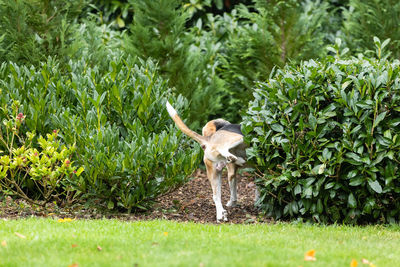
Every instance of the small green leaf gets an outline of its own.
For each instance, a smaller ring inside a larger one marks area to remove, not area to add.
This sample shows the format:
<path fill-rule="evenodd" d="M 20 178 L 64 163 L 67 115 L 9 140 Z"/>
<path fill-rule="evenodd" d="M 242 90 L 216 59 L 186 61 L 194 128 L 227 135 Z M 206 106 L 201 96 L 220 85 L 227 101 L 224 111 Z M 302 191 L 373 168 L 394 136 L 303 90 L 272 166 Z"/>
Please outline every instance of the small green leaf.
<path fill-rule="evenodd" d="M 385 112 L 380 113 L 376 118 L 373 124 L 374 129 L 385 117 L 387 113 L 387 111 L 383 111 Z"/>
<path fill-rule="evenodd" d="M 283 132 L 284 130 L 283 126 L 279 124 L 276 123 L 271 125 L 271 129 L 277 132 Z"/>
<path fill-rule="evenodd" d="M 301 175 L 300 171 L 296 170 L 297 171 L 294 171 L 291 173 L 293 177 L 301 177 Z"/>
<path fill-rule="evenodd" d="M 352 81 L 350 80 L 351 81 L 347 81 L 342 84 L 342 90 L 346 89 L 348 86 Z"/>
<path fill-rule="evenodd" d="M 319 214 L 320 212 L 320 215 L 323 211 L 323 205 L 321 199 L 318 199 L 317 204 L 317 210 Z"/>
<path fill-rule="evenodd" d="M 382 50 L 388 43 L 389 45 L 389 43 L 391 39 L 389 38 L 387 39 L 382 43 L 381 48 Z"/>
<path fill-rule="evenodd" d="M 333 187 L 334 187 L 335 183 L 333 182 L 332 182 L 325 184 L 325 187 L 323 187 L 327 190 Z"/>
<path fill-rule="evenodd" d="M 110 200 L 109 202 L 108 200 L 107 207 L 108 209 L 112 210 L 114 207 L 114 202 Z"/>
<path fill-rule="evenodd" d="M 348 199 L 348 204 L 350 208 L 355 208 L 357 207 L 357 203 L 355 198 L 353 194 L 351 193 L 350 192 Z"/>
<path fill-rule="evenodd" d="M 326 164 L 321 164 L 318 170 L 318 174 L 323 174 L 326 167 Z"/>
<path fill-rule="evenodd" d="M 301 193 L 301 187 L 299 184 L 295 186 L 297 187 L 294 188 L 294 194 L 296 195 Z"/>
<path fill-rule="evenodd" d="M 350 178 L 350 182 L 349 185 L 352 186 L 358 186 L 360 185 L 365 181 L 363 177 L 356 177 L 351 179 Z"/>
<path fill-rule="evenodd" d="M 371 188 L 377 193 L 382 193 L 382 188 L 381 186 L 377 180 L 373 181 L 370 181 L 369 179 L 368 183 Z"/>
<path fill-rule="evenodd" d="M 118 16 L 116 20 L 117 20 L 117 23 L 120 28 L 121 28 L 125 27 L 125 23 L 123 19 L 119 16 Z"/>
<path fill-rule="evenodd" d="M 84 167 L 80 167 L 76 172 L 76 175 L 79 176 L 80 176 L 80 174 L 84 171 Z"/>
<path fill-rule="evenodd" d="M 291 204 L 291 208 L 293 213 L 296 214 L 298 213 L 298 207 L 297 202 L 293 201 Z"/>

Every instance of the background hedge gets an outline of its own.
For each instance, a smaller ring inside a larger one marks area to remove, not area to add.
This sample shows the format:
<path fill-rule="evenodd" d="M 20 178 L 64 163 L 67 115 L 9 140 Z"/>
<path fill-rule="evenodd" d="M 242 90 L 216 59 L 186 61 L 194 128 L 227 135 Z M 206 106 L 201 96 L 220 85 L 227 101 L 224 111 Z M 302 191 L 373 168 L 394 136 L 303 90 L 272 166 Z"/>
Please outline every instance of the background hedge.
<path fill-rule="evenodd" d="M 400 175 L 399 171 L 400 133 L 400 76 L 399 61 L 390 62 L 384 59 L 372 59 L 361 57 L 342 60 L 338 57 L 331 57 L 325 62 L 310 60 L 297 67 L 291 66 L 276 70 L 268 83 L 260 83 L 254 94 L 255 99 L 244 117 L 244 131 L 252 145 L 247 153 L 256 163 L 263 176 L 258 181 L 262 192 L 261 205 L 266 212 L 276 218 L 301 218 L 324 222 L 391 222 L 400 220 Z M 376 38 L 378 51 L 389 42 L 382 44 Z"/>

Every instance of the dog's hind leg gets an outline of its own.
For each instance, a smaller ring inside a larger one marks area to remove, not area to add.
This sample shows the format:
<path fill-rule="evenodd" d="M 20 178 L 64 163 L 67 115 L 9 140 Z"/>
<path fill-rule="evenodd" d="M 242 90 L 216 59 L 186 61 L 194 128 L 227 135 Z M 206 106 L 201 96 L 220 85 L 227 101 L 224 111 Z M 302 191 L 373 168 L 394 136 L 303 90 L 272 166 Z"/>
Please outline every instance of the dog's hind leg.
<path fill-rule="evenodd" d="M 237 183 L 236 168 L 235 164 L 232 164 L 232 163 L 227 165 L 228 175 L 228 180 L 230 191 L 230 199 L 226 205 L 226 206 L 231 207 L 235 207 L 237 204 Z"/>
<path fill-rule="evenodd" d="M 204 158 L 204 162 L 206 166 L 207 172 L 207 176 L 210 182 L 212 188 L 213 194 L 213 200 L 215 204 L 216 208 L 216 218 L 218 223 L 222 220 L 226 221 L 228 220 L 226 211 L 223 207 L 221 197 L 221 175 L 222 171 L 215 168 L 214 163 Z"/>
<path fill-rule="evenodd" d="M 241 166 L 246 162 L 242 157 L 238 157 L 231 153 L 230 150 L 244 143 L 242 139 L 233 143 L 223 147 L 217 148 L 217 150 L 221 155 L 227 159 L 227 163 L 234 163 L 240 166 Z"/>
<path fill-rule="evenodd" d="M 238 159 L 237 157 L 230 152 L 229 153 L 229 148 L 217 148 L 217 150 L 225 159 L 226 157 L 227 163 L 233 163 L 237 161 Z"/>

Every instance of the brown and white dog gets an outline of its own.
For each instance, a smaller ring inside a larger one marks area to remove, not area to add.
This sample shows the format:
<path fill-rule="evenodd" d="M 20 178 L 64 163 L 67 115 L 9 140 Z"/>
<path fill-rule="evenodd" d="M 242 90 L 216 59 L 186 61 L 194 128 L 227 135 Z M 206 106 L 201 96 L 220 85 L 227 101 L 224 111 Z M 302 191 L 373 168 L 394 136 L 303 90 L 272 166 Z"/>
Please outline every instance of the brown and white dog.
<path fill-rule="evenodd" d="M 213 194 L 213 198 L 216 208 L 216 214 L 217 222 L 228 220 L 227 213 L 222 204 L 221 199 L 221 176 L 222 170 L 226 165 L 228 172 L 228 179 L 230 190 L 230 199 L 226 205 L 233 208 L 237 203 L 237 179 L 236 175 L 237 167 L 243 166 L 246 161 L 246 154 L 245 150 L 246 146 L 243 141 L 243 135 L 238 124 L 232 124 L 227 121 L 222 119 L 218 119 L 210 121 L 203 127 L 201 135 L 193 131 L 186 126 L 173 107 L 167 101 L 166 106 L 169 114 L 181 131 L 199 143 L 204 151 L 204 155 L 203 159 L 207 170 L 207 176 L 211 184 Z"/>

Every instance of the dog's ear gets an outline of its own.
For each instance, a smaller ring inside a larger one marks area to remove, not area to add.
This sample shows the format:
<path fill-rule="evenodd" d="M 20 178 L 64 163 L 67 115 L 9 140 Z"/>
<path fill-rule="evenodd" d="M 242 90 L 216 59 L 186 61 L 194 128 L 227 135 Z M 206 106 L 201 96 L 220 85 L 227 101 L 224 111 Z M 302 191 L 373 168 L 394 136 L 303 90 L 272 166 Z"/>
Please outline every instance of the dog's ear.
<path fill-rule="evenodd" d="M 206 149 L 206 145 L 204 144 L 202 144 L 201 147 L 204 151 Z"/>

